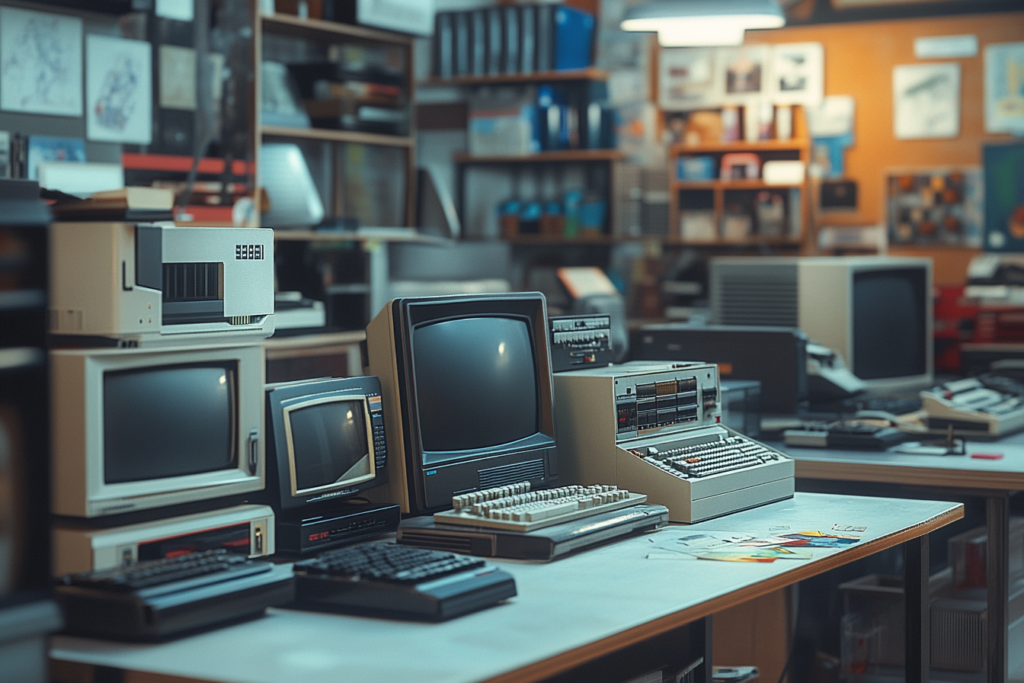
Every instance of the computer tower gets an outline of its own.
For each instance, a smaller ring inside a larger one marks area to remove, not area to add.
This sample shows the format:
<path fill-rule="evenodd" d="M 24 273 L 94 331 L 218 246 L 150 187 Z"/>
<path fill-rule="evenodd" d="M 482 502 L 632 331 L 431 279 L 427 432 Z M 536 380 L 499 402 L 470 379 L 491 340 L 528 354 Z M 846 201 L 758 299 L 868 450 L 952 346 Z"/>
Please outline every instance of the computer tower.
<path fill-rule="evenodd" d="M 633 360 L 658 361 L 700 361 L 718 364 L 719 375 L 724 379 L 756 380 L 761 383 L 760 411 L 772 415 L 793 415 L 806 410 L 808 406 L 807 351 L 808 336 L 798 328 L 738 325 L 696 326 L 677 323 L 645 326 L 632 333 L 631 347 Z"/>

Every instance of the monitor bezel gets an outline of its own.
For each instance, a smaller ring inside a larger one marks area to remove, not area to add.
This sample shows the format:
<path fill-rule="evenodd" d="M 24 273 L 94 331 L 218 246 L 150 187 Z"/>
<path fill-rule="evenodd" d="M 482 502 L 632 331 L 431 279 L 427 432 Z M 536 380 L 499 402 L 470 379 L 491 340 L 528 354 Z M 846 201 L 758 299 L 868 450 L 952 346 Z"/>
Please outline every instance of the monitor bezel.
<path fill-rule="evenodd" d="M 289 486 L 292 498 L 297 498 L 310 496 L 314 497 L 340 490 L 344 490 L 376 478 L 376 463 L 369 403 L 365 395 L 352 393 L 353 394 L 324 395 L 281 406 L 285 435 L 289 473 Z M 370 473 L 344 482 L 335 482 L 306 489 L 298 489 L 294 441 L 290 415 L 294 411 L 320 405 L 343 402 L 359 402 L 362 408 L 366 439 L 367 455 L 370 465 Z"/>
<path fill-rule="evenodd" d="M 265 484 L 262 394 L 265 372 L 264 352 L 260 345 L 234 346 L 60 350 L 51 352 L 53 463 L 51 508 L 56 515 L 90 518 L 171 506 L 259 491 Z M 235 450 L 232 467 L 214 471 L 130 482 L 106 483 L 104 468 L 104 376 L 108 372 L 219 362 L 234 362 L 236 383 L 233 438 Z"/>

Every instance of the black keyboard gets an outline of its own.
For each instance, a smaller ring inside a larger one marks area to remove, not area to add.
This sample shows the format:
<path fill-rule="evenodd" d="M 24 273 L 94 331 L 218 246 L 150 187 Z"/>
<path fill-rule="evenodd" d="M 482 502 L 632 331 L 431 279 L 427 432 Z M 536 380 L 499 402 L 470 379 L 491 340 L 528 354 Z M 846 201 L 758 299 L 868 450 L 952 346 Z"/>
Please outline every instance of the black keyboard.
<path fill-rule="evenodd" d="M 885 450 L 906 440 L 909 434 L 896 428 L 856 423 L 810 424 L 801 429 L 785 430 L 784 439 L 787 446 L 794 446 L 841 449 L 876 450 Z"/>
<path fill-rule="evenodd" d="M 828 429 L 828 448 L 841 448 L 879 450 L 884 450 L 908 439 L 908 434 L 896 428 L 857 424 L 838 423 L 831 425 Z"/>
<path fill-rule="evenodd" d="M 318 557 L 294 565 L 296 580 L 296 604 L 299 608 L 346 612 L 376 616 L 421 619 L 440 621 L 483 608 L 516 595 L 515 581 L 511 575 L 480 559 L 445 552 L 402 546 L 391 543 L 370 543 L 327 552 Z"/>
<path fill-rule="evenodd" d="M 269 606 L 286 604 L 294 598 L 294 585 L 290 568 L 220 550 L 143 562 L 111 569 L 69 575 L 61 578 L 55 592 L 63 610 L 68 631 L 73 634 L 125 640 L 157 640 L 223 622 L 261 613 Z"/>

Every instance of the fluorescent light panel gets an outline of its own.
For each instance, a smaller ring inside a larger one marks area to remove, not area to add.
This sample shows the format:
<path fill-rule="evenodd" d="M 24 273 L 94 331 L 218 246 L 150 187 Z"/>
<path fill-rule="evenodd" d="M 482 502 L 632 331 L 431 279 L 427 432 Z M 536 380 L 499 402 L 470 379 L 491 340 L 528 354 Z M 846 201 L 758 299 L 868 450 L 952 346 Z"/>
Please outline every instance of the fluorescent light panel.
<path fill-rule="evenodd" d="M 662 0 L 630 6 L 620 27 L 628 31 L 657 31 L 661 46 L 739 45 L 742 41 L 745 29 L 779 28 L 785 24 L 785 19 L 777 0 Z"/>

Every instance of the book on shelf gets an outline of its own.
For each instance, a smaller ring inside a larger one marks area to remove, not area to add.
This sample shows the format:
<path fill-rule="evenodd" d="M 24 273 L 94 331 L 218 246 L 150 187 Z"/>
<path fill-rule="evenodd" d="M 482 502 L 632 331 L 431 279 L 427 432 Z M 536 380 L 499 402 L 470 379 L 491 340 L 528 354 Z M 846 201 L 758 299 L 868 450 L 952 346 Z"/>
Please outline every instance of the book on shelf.
<path fill-rule="evenodd" d="M 64 220 L 110 220 L 143 221 L 171 220 L 175 194 L 170 189 L 149 187 L 126 187 L 119 189 L 93 193 L 90 197 L 83 199 L 70 195 L 55 193 L 48 196 L 56 200 L 51 208 L 56 218 Z"/>

